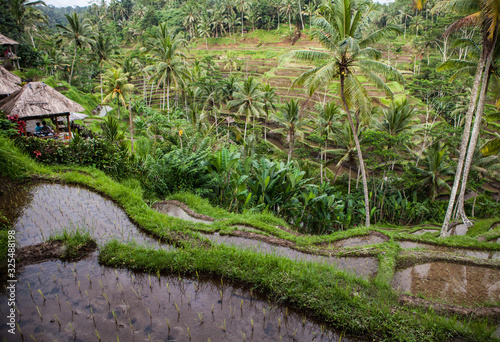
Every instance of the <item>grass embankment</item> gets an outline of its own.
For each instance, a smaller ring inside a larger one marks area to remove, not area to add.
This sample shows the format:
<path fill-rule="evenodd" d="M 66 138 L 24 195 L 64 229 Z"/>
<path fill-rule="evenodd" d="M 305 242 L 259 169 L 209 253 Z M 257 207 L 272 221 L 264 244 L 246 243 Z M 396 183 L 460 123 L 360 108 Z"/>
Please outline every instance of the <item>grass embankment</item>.
<path fill-rule="evenodd" d="M 318 243 L 331 242 L 350 236 L 368 234 L 369 229 L 359 228 L 322 237 L 297 236 L 275 227 L 286 223 L 270 214 L 233 214 L 211 206 L 207 201 L 190 194 L 176 194 L 169 198 L 182 201 L 199 213 L 208 215 L 220 220 L 208 225 L 184 221 L 161 214 L 151 209 L 143 200 L 142 192 L 135 182 L 129 180 L 121 184 L 111 179 L 102 172 L 91 168 L 73 167 L 43 167 L 23 154 L 6 139 L 0 137 L 0 161 L 8 167 L 0 171 L 2 175 L 19 178 L 36 176 L 50 181 L 59 181 L 87 186 L 112 199 L 121 206 L 136 224 L 165 242 L 169 242 L 180 247 L 174 251 L 159 251 L 111 242 L 105 246 L 100 255 L 101 262 L 111 267 L 126 267 L 134 270 L 180 274 L 205 274 L 224 278 L 234 282 L 241 282 L 267 294 L 273 299 L 311 313 L 330 325 L 351 334 L 368 335 L 380 340 L 409 341 L 424 341 L 449 340 L 457 336 L 473 341 L 487 340 L 494 328 L 482 321 L 447 318 L 423 309 L 408 308 L 398 305 L 396 293 L 387 285 L 392 276 L 399 246 L 392 240 L 396 232 L 385 232 L 391 240 L 375 249 L 379 264 L 379 274 L 374 281 L 363 280 L 320 263 L 299 262 L 276 256 L 238 249 L 222 245 L 213 246 L 196 232 L 209 230 L 229 232 L 236 223 L 258 228 L 265 233 L 295 242 L 298 247 L 309 248 Z M 72 246 L 81 245 L 86 238 L 82 236 L 63 237 Z"/>
<path fill-rule="evenodd" d="M 444 318 L 423 310 L 402 307 L 397 304 L 397 297 L 389 287 L 359 279 L 324 264 L 307 262 L 296 262 L 285 258 L 262 254 L 221 245 L 207 250 L 189 248 L 172 252 L 151 250 L 110 242 L 101 252 L 99 258 L 101 263 L 113 267 L 126 267 L 133 270 L 155 273 L 192 275 L 201 274 L 220 277 L 233 282 L 241 282 L 267 295 L 272 299 L 308 312 L 335 328 L 343 330 L 349 334 L 366 335 L 385 341 L 428 341 L 449 340 L 456 336 L 472 341 L 487 340 L 492 328 L 488 328 L 484 323 L 465 323 L 453 318 Z"/>

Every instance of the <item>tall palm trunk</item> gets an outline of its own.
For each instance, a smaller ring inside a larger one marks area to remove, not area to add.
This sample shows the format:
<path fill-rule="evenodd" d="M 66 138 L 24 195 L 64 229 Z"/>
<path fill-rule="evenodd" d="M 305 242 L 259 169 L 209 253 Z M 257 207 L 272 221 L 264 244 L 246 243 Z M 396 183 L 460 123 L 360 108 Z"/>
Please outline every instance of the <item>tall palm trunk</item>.
<path fill-rule="evenodd" d="M 290 137 L 289 145 L 288 158 L 288 163 L 290 163 L 294 148 L 294 141 L 295 139 L 293 131 L 292 131 L 289 133 Z"/>
<path fill-rule="evenodd" d="M 468 144 L 470 136 L 470 131 L 473 115 L 476 106 L 478 91 L 479 93 L 479 87 L 482 76 L 485 63 L 485 59 L 482 54 L 478 64 L 476 74 L 475 76 L 471 93 L 471 100 L 466 115 L 466 119 L 460 147 L 459 157 L 457 165 L 454 183 L 451 191 L 449 203 L 441 231 L 440 237 L 445 237 L 447 233 L 455 202 L 456 195 L 461 178 Z"/>
<path fill-rule="evenodd" d="M 367 183 L 365 167 L 361 149 L 357 133 L 357 130 L 355 126 L 345 97 L 344 89 L 345 75 L 345 71 L 341 69 L 340 86 L 340 93 L 344 109 L 346 111 L 348 118 L 353 134 L 357 151 L 360 169 L 361 169 L 364 192 L 365 212 L 365 226 L 368 227 L 370 226 L 370 213 L 369 202 L 368 187 Z"/>
<path fill-rule="evenodd" d="M 301 22 L 302 30 L 304 30 L 303 16 L 302 15 L 301 4 L 300 0 L 298 0 L 299 9 L 299 13 Z"/>
<path fill-rule="evenodd" d="M 278 8 L 277 12 L 277 16 L 278 24 L 277 28 L 279 31 L 280 25 L 280 18 L 279 14 L 280 10 Z"/>
<path fill-rule="evenodd" d="M 130 94 L 129 101 L 129 123 L 131 139 L 131 152 L 134 153 L 134 145 L 133 128 L 132 114 L 131 105 L 131 98 L 132 96 Z"/>
<path fill-rule="evenodd" d="M 77 45 L 75 41 L 75 46 L 74 57 L 72 63 L 71 71 L 70 73 L 69 82 L 68 82 L 71 87 L 71 82 L 73 74 L 75 62 L 76 61 L 77 49 Z"/>
<path fill-rule="evenodd" d="M 101 104 L 103 104 L 103 91 L 102 74 L 102 62 L 101 60 L 100 76 L 100 84 L 101 100 Z"/>
<path fill-rule="evenodd" d="M 460 214 L 463 221 L 467 226 L 471 226 L 472 224 L 465 215 L 464 207 L 465 197 L 465 193 L 467 186 L 467 180 L 476 146 L 479 135 L 482 118 L 487 95 L 487 90 L 490 77 L 490 69 L 492 61 L 492 53 L 490 53 L 487 58 L 485 69 L 483 75 L 482 85 L 481 91 L 476 112 L 474 125 L 471 134 L 471 139 L 468 148 L 463 172 L 461 188 L 458 201 L 458 208 L 457 212 Z"/>

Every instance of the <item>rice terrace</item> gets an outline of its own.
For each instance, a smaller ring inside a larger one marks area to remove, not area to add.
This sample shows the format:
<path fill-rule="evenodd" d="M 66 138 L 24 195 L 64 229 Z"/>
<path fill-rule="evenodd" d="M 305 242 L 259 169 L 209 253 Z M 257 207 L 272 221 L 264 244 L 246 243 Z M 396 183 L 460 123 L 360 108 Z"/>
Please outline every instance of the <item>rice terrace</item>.
<path fill-rule="evenodd" d="M 7 0 L 0 3 L 0 318 L 1 341 L 500 341 L 500 148 L 499 7 L 494 0 L 398 0 L 386 3 L 360 0 L 177 0 L 45 1 Z"/>

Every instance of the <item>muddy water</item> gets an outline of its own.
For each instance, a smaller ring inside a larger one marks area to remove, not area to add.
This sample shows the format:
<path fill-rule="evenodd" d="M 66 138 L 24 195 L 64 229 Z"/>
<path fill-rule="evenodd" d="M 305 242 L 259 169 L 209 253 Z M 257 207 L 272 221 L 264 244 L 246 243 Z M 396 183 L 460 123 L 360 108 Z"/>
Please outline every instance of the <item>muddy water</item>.
<path fill-rule="evenodd" d="M 388 239 L 378 235 L 371 234 L 369 235 L 361 236 L 340 240 L 335 242 L 330 245 L 337 248 L 340 247 L 357 247 L 366 245 L 370 245 L 382 243 L 386 241 Z"/>
<path fill-rule="evenodd" d="M 340 258 L 336 257 L 328 257 L 304 253 L 288 248 L 250 239 L 240 237 L 228 236 L 216 234 L 212 235 L 206 234 L 205 236 L 212 241 L 216 243 L 221 243 L 249 249 L 263 253 L 267 253 L 286 257 L 295 260 L 299 260 L 319 262 L 325 262 L 336 267 L 336 268 L 350 272 L 365 278 L 372 278 L 376 275 L 378 268 L 378 263 L 376 259 L 372 257 L 344 257 Z"/>
<path fill-rule="evenodd" d="M 198 219 L 190 215 L 184 210 L 181 208 L 177 206 L 172 204 L 173 205 L 163 206 L 161 212 L 167 215 L 189 221 L 199 223 L 201 223 L 209 224 L 213 222 L 211 222 L 207 220 Z"/>
<path fill-rule="evenodd" d="M 18 273 L 16 288 L 17 322 L 22 333 L 16 330 L 16 336 L 7 332 L 7 324 L 0 325 L 0 336 L 7 336 L 9 341 L 35 340 L 42 341 L 97 341 L 99 336 L 101 341 L 209 341 L 236 341 L 240 340 L 265 341 L 339 341 L 340 337 L 338 333 L 324 328 L 301 314 L 273 304 L 241 288 L 224 285 L 217 281 L 170 277 L 149 276 L 100 266 L 95 253 L 76 263 L 54 261 L 27 266 Z M 1 203 L 17 208 L 18 217 L 13 219 L 19 242 L 22 246 L 39 242 L 52 233 L 59 231 L 65 226 L 85 228 L 90 227 L 93 235 L 100 245 L 114 237 L 122 241 L 134 241 L 146 244 L 157 242 L 143 234 L 129 221 L 124 212 L 113 203 L 90 191 L 65 185 L 41 184 L 25 189 L 25 195 L 6 199 Z M 5 290 L 0 296 L 0 315 L 5 317 L 9 312 Z M 342 341 L 353 340 L 342 336 Z"/>
<path fill-rule="evenodd" d="M 482 303 L 500 301 L 500 270 L 476 266 L 469 266 L 451 263 L 437 262 L 433 262 L 415 266 L 396 272 L 392 284 L 394 288 L 403 292 L 409 292 L 416 295 L 422 294 L 430 298 L 445 301 L 450 304 L 469 305 L 476 303 Z"/>
<path fill-rule="evenodd" d="M 111 201 L 91 191 L 74 186 L 55 184 L 36 184 L 29 187 L 24 187 L 19 196 L 17 192 L 9 198 L 3 198 L 1 211 L 5 207 L 12 207 L 11 212 L 16 213 L 18 217 L 11 217 L 16 234 L 16 241 L 20 247 L 43 242 L 51 236 L 61 232 L 65 229 L 70 231 L 78 229 L 89 231 L 99 244 L 103 244 L 112 239 L 117 239 L 124 242 L 133 242 L 158 247 L 158 242 L 137 229 L 130 221 L 125 212 Z"/>
<path fill-rule="evenodd" d="M 296 312 L 273 304 L 243 289 L 211 281 L 186 278 L 147 276 L 99 266 L 94 255 L 77 263 L 49 262 L 27 267 L 19 277 L 17 287 L 18 324 L 26 339 L 31 335 L 39 341 L 97 341 L 96 329 L 102 341 L 153 341 L 249 341 L 336 341 L 340 339 L 337 333 L 327 330 L 323 334 L 320 326 Z M 7 326 L 3 323 L 0 327 L 0 336 L 8 336 L 10 341 L 22 341 L 21 334 L 13 336 L 7 333 Z M 7 315 L 6 298 L 0 297 L 0 315 Z M 342 341 L 353 340 L 342 337 Z M 45 296 L 45 301 L 39 291 Z"/>
<path fill-rule="evenodd" d="M 415 235 L 422 235 L 427 233 L 431 233 L 434 234 L 438 233 L 438 230 L 428 229 L 421 229 L 416 231 L 410 234 Z"/>
<path fill-rule="evenodd" d="M 464 249 L 450 247 L 438 246 L 429 244 L 407 241 L 400 241 L 399 243 L 402 249 L 420 249 L 443 252 L 452 253 L 463 255 L 480 259 L 491 259 L 496 260 L 500 259 L 500 252 L 492 251 L 480 251 L 476 250 Z"/>

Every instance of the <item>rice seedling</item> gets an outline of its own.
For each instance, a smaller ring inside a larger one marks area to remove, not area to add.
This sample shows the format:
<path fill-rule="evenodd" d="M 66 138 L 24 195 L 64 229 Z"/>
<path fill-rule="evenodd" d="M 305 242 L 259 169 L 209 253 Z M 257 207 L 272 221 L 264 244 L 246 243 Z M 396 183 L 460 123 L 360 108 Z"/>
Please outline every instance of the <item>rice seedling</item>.
<path fill-rule="evenodd" d="M 151 337 L 149 333 L 148 334 L 148 340 L 151 341 Z"/>
<path fill-rule="evenodd" d="M 135 290 L 132 286 L 131 289 L 134 293 L 138 299 L 139 300 L 141 300 L 140 294 L 140 290 L 139 288 L 139 293 L 135 291 Z"/>
<path fill-rule="evenodd" d="M 30 283 L 28 283 L 28 287 L 29 289 L 30 295 L 33 301 L 34 303 L 34 301 L 31 288 Z"/>
<path fill-rule="evenodd" d="M 71 329 L 72 330 L 75 337 L 75 339 L 77 334 L 72 325 L 70 321 L 69 324 L 69 325 Z"/>
<path fill-rule="evenodd" d="M 69 301 L 66 301 L 67 305 L 70 309 L 72 313 L 73 315 L 74 313 L 74 311 L 69 303 Z"/>
<path fill-rule="evenodd" d="M 100 285 L 102 290 L 104 290 L 104 287 L 102 282 L 100 278 L 98 281 Z"/>
<path fill-rule="evenodd" d="M 174 304 L 176 308 L 178 315 L 179 317 L 180 315 L 180 311 L 178 306 L 175 302 L 174 300 Z"/>
<path fill-rule="evenodd" d="M 165 319 L 168 329 L 169 332 L 170 330 L 170 323 L 168 319 L 166 317 Z"/>
<path fill-rule="evenodd" d="M 116 314 L 114 310 L 112 310 L 112 314 L 115 321 L 116 328 L 117 326 L 118 328 L 118 323 Z"/>
<path fill-rule="evenodd" d="M 251 321 L 251 327 L 253 333 L 254 327 L 254 322 L 252 318 Z"/>
<path fill-rule="evenodd" d="M 106 293 L 104 291 L 103 296 L 108 304 L 108 308 L 110 308 L 110 302 L 108 298 Z"/>
<path fill-rule="evenodd" d="M 41 313 L 37 305 L 36 307 L 37 311 L 41 320 L 42 322 L 43 320 L 43 318 Z"/>
<path fill-rule="evenodd" d="M 297 329 L 295 329 L 293 335 L 292 334 L 292 339 L 293 341 L 297 332 Z M 341 341 L 341 337 L 339 340 L 339 342 Z"/>
<path fill-rule="evenodd" d="M 148 276 L 149 286 L 152 292 L 152 287 L 151 278 L 149 274 Z"/>
<path fill-rule="evenodd" d="M 242 338 L 244 342 L 246 341 L 246 335 L 243 331 L 242 333 Z"/>
<path fill-rule="evenodd" d="M 24 341 L 24 334 L 22 332 L 20 327 L 18 323 L 16 321 L 16 325 L 17 329 L 19 332 L 21 336 L 22 341 Z"/>
<path fill-rule="evenodd" d="M 61 324 L 56 314 L 54 314 L 54 317 L 59 326 L 59 328 L 61 328 Z"/>
<path fill-rule="evenodd" d="M 302 321 L 302 325 L 305 326 L 305 324 L 306 318 L 304 314 Z"/>
<path fill-rule="evenodd" d="M 89 282 L 89 284 L 92 284 L 92 281 L 89 274 L 86 274 L 86 276 Z"/>
<path fill-rule="evenodd" d="M 191 336 L 189 326 L 186 325 L 187 329 L 187 333 L 188 333 L 189 340 L 191 340 Z"/>
<path fill-rule="evenodd" d="M 198 316 L 200 320 L 200 325 L 204 323 L 204 317 L 202 312 L 200 312 L 199 311 Z"/>
<path fill-rule="evenodd" d="M 81 294 L 80 281 L 78 281 L 78 289 L 80 294 Z"/>
<path fill-rule="evenodd" d="M 147 308 L 148 314 L 150 318 L 150 322 L 152 320 L 152 316 L 149 308 Z"/>
<path fill-rule="evenodd" d="M 281 319 L 279 316 L 278 321 L 278 331 L 280 331 L 281 327 Z"/>
<path fill-rule="evenodd" d="M 95 329 L 95 333 L 99 341 L 100 342 L 101 340 L 101 338 L 97 330 L 98 329 Z"/>

